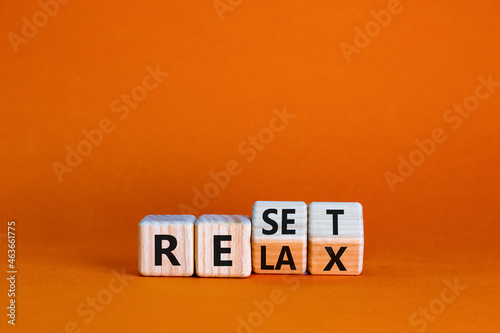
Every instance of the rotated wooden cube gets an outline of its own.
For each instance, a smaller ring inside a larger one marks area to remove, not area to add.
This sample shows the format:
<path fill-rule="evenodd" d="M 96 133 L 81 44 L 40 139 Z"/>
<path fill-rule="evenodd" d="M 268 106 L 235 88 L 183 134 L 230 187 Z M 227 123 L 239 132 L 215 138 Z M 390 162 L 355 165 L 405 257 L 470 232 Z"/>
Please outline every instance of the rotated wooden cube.
<path fill-rule="evenodd" d="M 309 205 L 308 222 L 308 269 L 311 274 L 340 275 L 357 275 L 361 273 L 363 265 L 363 255 L 364 239 L 362 206 L 358 203 L 336 202 L 314 202 Z"/>
<path fill-rule="evenodd" d="M 307 205 L 303 202 L 256 201 L 253 208 L 252 225 L 252 252 L 253 270 L 256 273 L 275 274 L 302 274 L 306 272 L 307 266 Z"/>
<path fill-rule="evenodd" d="M 203 277 L 248 277 L 251 273 L 252 268 L 251 263 L 251 222 L 249 216 L 237 215 L 202 215 L 195 223 L 195 234 L 196 244 L 195 257 L 196 275 Z"/>
<path fill-rule="evenodd" d="M 196 218 L 191 215 L 147 215 L 139 224 L 139 274 L 147 276 L 191 276 L 194 272 L 194 225 Z"/>

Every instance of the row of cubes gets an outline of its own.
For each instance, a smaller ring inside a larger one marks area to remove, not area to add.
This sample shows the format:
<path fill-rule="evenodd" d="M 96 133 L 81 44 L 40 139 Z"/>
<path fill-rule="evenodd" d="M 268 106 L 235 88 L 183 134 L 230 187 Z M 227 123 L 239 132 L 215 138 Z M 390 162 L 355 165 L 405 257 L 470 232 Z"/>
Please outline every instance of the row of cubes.
<path fill-rule="evenodd" d="M 362 206 L 358 203 L 336 202 L 314 202 L 307 206 L 304 202 L 258 201 L 253 206 L 252 218 L 242 215 L 203 215 L 198 219 L 191 215 L 148 215 L 139 224 L 139 274 L 146 276 L 192 276 L 196 270 L 196 275 L 203 277 L 248 277 L 253 272 L 259 274 L 302 274 L 306 273 L 328 275 L 358 275 L 362 272 L 364 239 Z"/>

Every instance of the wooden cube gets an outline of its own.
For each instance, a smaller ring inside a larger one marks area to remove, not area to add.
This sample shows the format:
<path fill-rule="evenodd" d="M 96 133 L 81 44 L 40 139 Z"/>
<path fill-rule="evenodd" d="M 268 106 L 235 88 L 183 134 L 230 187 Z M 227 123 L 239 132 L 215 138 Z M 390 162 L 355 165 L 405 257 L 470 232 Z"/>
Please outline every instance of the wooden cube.
<path fill-rule="evenodd" d="M 254 205 L 253 209 L 252 224 L 252 254 L 253 270 L 256 273 L 275 274 L 302 274 L 306 272 L 307 266 L 307 205 L 303 202 L 285 202 L 257 201 Z"/>
<path fill-rule="evenodd" d="M 194 272 L 194 225 L 196 218 L 191 215 L 147 215 L 139 224 L 139 274 L 147 276 L 191 276 Z"/>
<path fill-rule="evenodd" d="M 248 277 L 251 273 L 251 222 L 249 216 L 235 215 L 202 215 L 195 223 L 195 234 L 196 244 L 195 257 L 196 275 L 203 277 Z"/>
<path fill-rule="evenodd" d="M 363 260 L 364 235 L 363 228 L 363 216 L 362 207 L 360 203 L 334 202 L 330 203 L 326 202 L 314 202 L 309 205 L 308 234 L 308 269 L 311 274 L 340 275 L 358 275 L 362 272 Z"/>

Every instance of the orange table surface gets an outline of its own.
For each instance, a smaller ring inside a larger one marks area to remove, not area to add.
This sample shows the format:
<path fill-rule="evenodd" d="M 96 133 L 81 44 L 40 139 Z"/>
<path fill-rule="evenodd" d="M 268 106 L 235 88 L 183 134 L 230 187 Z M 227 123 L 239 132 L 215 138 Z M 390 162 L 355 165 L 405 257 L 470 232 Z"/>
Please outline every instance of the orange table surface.
<path fill-rule="evenodd" d="M 500 124 L 500 1 L 357 1 L 351 2 L 317 1 L 73 1 L 66 3 L 8 0 L 0 4 L 0 125 L 0 269 L 7 278 L 7 221 L 16 220 L 16 326 L 7 323 L 8 279 L 0 281 L 1 332 L 132 332 L 155 331 L 190 332 L 372 331 L 395 332 L 498 332 L 500 328 L 499 172 Z M 137 274 L 137 224 L 147 214 L 250 214 L 256 200 L 353 201 L 363 203 L 365 236 L 364 270 L 359 277 L 252 275 L 246 279 L 176 278 L 146 278 Z"/>

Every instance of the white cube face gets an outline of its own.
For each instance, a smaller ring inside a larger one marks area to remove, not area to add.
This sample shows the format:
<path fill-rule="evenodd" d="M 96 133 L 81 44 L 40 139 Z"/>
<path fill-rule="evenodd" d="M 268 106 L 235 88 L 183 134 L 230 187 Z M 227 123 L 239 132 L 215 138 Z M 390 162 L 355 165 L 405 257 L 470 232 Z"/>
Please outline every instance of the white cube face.
<path fill-rule="evenodd" d="M 246 277 L 250 275 L 252 267 L 251 262 L 251 222 L 249 216 L 239 215 L 203 215 L 195 222 L 196 253 L 196 272 L 198 276 L 205 277 Z"/>
<path fill-rule="evenodd" d="M 302 274 L 306 272 L 307 266 L 307 205 L 303 202 L 293 202 L 257 201 L 254 205 L 253 211 L 252 230 L 252 249 L 253 269 L 255 273 L 268 274 Z"/>
<path fill-rule="evenodd" d="M 194 272 L 194 223 L 196 219 L 193 215 L 148 215 L 139 224 L 139 273 L 146 276 L 191 276 Z"/>
<path fill-rule="evenodd" d="M 314 202 L 309 205 L 308 222 L 308 269 L 311 274 L 332 275 L 357 275 L 361 273 L 363 266 L 364 239 L 362 206 L 358 203 L 338 202 Z"/>
<path fill-rule="evenodd" d="M 304 202 L 282 201 L 258 201 L 253 205 L 252 226 L 253 238 L 258 238 L 262 237 L 262 239 L 269 237 L 274 239 L 281 238 L 285 239 L 288 238 L 292 239 L 303 238 L 307 238 L 307 206 Z"/>
<path fill-rule="evenodd" d="M 309 237 L 324 237 L 331 236 L 342 237 L 363 238 L 363 213 L 361 204 L 354 202 L 314 202 L 309 205 Z"/>

